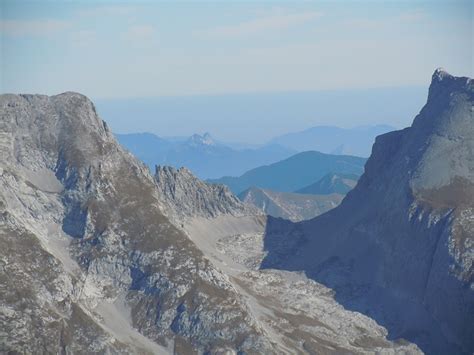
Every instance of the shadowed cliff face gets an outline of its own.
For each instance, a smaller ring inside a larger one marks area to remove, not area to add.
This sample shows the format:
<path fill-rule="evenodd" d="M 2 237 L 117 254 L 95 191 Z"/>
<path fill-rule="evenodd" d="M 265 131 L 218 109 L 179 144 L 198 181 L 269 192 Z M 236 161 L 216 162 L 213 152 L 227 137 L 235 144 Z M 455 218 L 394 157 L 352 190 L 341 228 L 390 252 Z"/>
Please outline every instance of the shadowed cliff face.
<path fill-rule="evenodd" d="M 474 182 L 474 83 L 470 78 L 454 77 L 439 69 L 433 76 L 427 103 L 415 119 L 411 127 L 377 137 L 363 175 L 355 189 L 350 192 L 339 207 L 310 221 L 295 224 L 269 219 L 265 239 L 265 247 L 268 253 L 261 267 L 304 271 L 312 278 L 336 290 L 336 299 L 347 308 L 369 315 L 388 329 L 390 338 L 404 338 L 414 342 L 427 353 L 472 353 L 474 348 L 472 315 L 474 311 L 473 261 L 474 257 Z"/>

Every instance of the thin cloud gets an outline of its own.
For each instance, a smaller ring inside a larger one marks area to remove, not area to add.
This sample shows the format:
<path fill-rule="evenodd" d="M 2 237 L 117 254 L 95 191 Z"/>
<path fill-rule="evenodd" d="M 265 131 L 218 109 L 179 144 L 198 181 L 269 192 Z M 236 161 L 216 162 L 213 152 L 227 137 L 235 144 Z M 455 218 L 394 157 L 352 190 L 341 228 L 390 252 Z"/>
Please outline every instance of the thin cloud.
<path fill-rule="evenodd" d="M 66 21 L 52 20 L 4 20 L 0 22 L 0 32 L 8 36 L 20 37 L 25 36 L 45 36 L 50 35 L 64 31 L 72 25 L 71 23 Z"/>
<path fill-rule="evenodd" d="M 239 24 L 228 26 L 222 26 L 197 32 L 202 36 L 214 38 L 227 38 L 247 36 L 269 31 L 276 30 L 286 29 L 290 27 L 300 25 L 311 21 L 322 16 L 322 12 L 310 11 L 306 12 L 289 14 L 278 13 L 243 22 Z"/>
<path fill-rule="evenodd" d="M 89 8 L 78 10 L 75 15 L 87 17 L 110 16 L 128 16 L 134 14 L 137 10 L 137 6 L 123 5 L 106 5 L 102 6 L 97 6 Z"/>
<path fill-rule="evenodd" d="M 417 10 L 415 10 L 403 13 L 398 16 L 398 19 L 403 22 L 416 22 L 425 18 L 426 18 L 426 13 L 423 11 L 419 9 Z"/>
<path fill-rule="evenodd" d="M 352 26 L 363 28 L 380 28 L 384 27 L 388 25 L 393 26 L 402 23 L 415 23 L 419 22 L 428 18 L 428 15 L 424 11 L 420 10 L 415 10 L 411 11 L 403 12 L 397 15 L 386 18 L 380 19 L 367 18 L 355 19 L 348 22 L 347 23 Z"/>
<path fill-rule="evenodd" d="M 97 36 L 95 31 L 89 30 L 81 30 L 71 33 L 71 37 L 70 35 L 71 40 L 75 45 L 84 47 L 89 45 L 95 42 L 97 38 L 95 37 Z"/>
<path fill-rule="evenodd" d="M 144 41 L 153 39 L 153 38 L 155 34 L 155 30 L 153 26 L 149 25 L 133 25 L 135 26 L 130 26 L 126 32 L 123 37 L 125 40 L 134 41 Z"/>

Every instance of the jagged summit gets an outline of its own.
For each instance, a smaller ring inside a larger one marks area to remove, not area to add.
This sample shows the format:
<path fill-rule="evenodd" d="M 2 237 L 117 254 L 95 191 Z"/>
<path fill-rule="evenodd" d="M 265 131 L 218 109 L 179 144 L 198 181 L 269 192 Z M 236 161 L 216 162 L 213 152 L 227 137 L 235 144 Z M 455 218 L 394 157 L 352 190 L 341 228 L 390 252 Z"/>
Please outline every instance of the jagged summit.
<path fill-rule="evenodd" d="M 474 163 L 474 118 L 471 104 L 474 100 L 474 86 L 469 78 L 452 76 L 444 72 L 437 70 L 431 83 L 427 102 L 415 118 L 412 126 L 403 130 L 391 132 L 377 137 L 371 156 L 366 165 L 365 173 L 361 180 L 365 182 L 364 188 L 382 188 L 379 184 L 393 186 L 394 194 L 401 194 L 399 186 L 404 185 L 415 196 L 420 200 L 429 201 L 433 206 L 450 205 L 454 207 L 456 203 L 448 203 L 445 193 L 441 194 L 436 193 L 439 189 L 444 188 L 458 195 L 457 203 L 468 203 L 474 195 L 474 172 L 472 167 Z M 459 193 L 459 188 L 453 186 L 458 185 L 461 180 L 466 193 Z M 438 79 L 438 73 L 443 79 Z"/>
<path fill-rule="evenodd" d="M 454 206 L 463 203 L 473 204 L 474 198 L 474 172 L 472 168 L 474 164 L 474 117 L 473 112 L 474 90 L 474 82 L 468 77 L 455 77 L 445 72 L 437 72 L 433 76 L 442 75 L 432 81 L 427 102 L 414 121 L 407 138 L 413 142 L 409 153 L 413 162 L 410 167 L 410 185 L 415 195 L 436 204 L 450 205 Z M 443 188 L 457 195 L 456 202 L 448 203 L 445 197 L 446 193 L 435 193 L 438 197 L 433 200 L 433 193 Z M 461 193 L 460 189 L 466 192 Z"/>
<path fill-rule="evenodd" d="M 91 133 L 95 132 L 103 137 L 112 138 L 111 133 L 105 121 L 101 120 L 97 113 L 95 106 L 91 100 L 85 95 L 75 92 L 66 92 L 51 96 L 33 94 L 14 95 L 25 100 L 32 106 L 45 105 L 52 104 L 57 112 L 61 112 L 63 116 L 53 115 L 51 118 L 44 116 L 44 120 L 52 119 L 65 126 L 60 128 L 64 131 L 68 129 L 70 124 L 81 130 L 77 134 L 84 133 L 87 131 Z M 45 123 L 51 123 L 52 121 L 46 121 Z"/>
<path fill-rule="evenodd" d="M 432 76 L 432 81 L 439 82 L 449 80 L 453 80 L 462 82 L 463 80 L 466 84 L 470 83 L 472 79 L 468 77 L 458 77 L 454 76 L 447 71 L 443 68 L 439 66 L 434 72 Z"/>
<path fill-rule="evenodd" d="M 213 218 L 225 214 L 239 216 L 259 214 L 258 210 L 241 202 L 230 190 L 227 186 L 220 184 L 212 184 L 206 183 L 194 176 L 190 170 L 184 167 L 177 169 L 173 167 L 165 166 L 156 166 L 155 173 L 155 178 L 158 188 L 161 193 L 161 199 L 165 201 L 169 209 L 173 211 L 178 218 L 187 218 L 198 217 Z"/>
<path fill-rule="evenodd" d="M 197 134 L 193 134 L 188 140 L 188 144 L 195 145 L 212 146 L 216 145 L 216 143 L 212 136 L 207 132 L 202 135 Z"/>
<path fill-rule="evenodd" d="M 432 80 L 436 80 L 440 81 L 443 80 L 444 77 L 452 77 L 444 68 L 440 67 L 434 71 L 434 72 L 432 76 Z"/>
<path fill-rule="evenodd" d="M 37 95 L 0 95 L 0 106 L 2 110 L 2 130 L 4 135 L 9 137 L 8 140 L 12 140 L 12 146 L 8 149 L 16 158 L 20 164 L 30 164 L 38 167 L 43 162 L 47 162 L 48 167 L 55 167 L 58 163 L 58 153 L 63 162 L 68 162 L 69 166 L 74 166 L 78 169 L 90 164 L 100 164 L 101 156 L 116 152 L 120 149 L 105 122 L 100 119 L 93 104 L 86 96 L 73 92 L 67 92 L 53 96 Z M 42 149 L 33 149 L 40 146 Z M 19 134 L 24 131 L 24 135 Z"/>
<path fill-rule="evenodd" d="M 70 117 L 71 119 L 82 120 L 84 125 L 89 125 L 90 130 L 97 130 L 98 132 L 109 131 L 106 123 L 99 118 L 94 104 L 88 97 L 80 93 L 69 91 L 50 96 L 37 94 L 29 94 L 13 95 L 18 99 L 22 98 L 32 105 L 52 103 L 56 106 L 58 110 L 65 110 L 70 114 L 77 112 L 83 112 L 88 114 L 79 115 Z M 65 121 L 64 119 L 60 121 Z"/>
<path fill-rule="evenodd" d="M 192 173 L 188 168 L 184 167 L 177 168 L 170 166 L 166 166 L 156 165 L 155 168 L 155 176 L 159 176 L 163 174 L 164 172 L 165 174 L 182 175 L 192 176 L 194 177 Z"/>
<path fill-rule="evenodd" d="M 471 78 L 467 77 L 457 77 L 452 75 L 442 68 L 437 68 L 433 74 L 431 84 L 429 89 L 428 102 L 435 100 L 443 99 L 443 96 L 446 96 L 446 93 L 452 93 L 458 91 L 463 91 L 470 92 L 470 95 L 472 95 L 474 90 L 474 84 Z"/>

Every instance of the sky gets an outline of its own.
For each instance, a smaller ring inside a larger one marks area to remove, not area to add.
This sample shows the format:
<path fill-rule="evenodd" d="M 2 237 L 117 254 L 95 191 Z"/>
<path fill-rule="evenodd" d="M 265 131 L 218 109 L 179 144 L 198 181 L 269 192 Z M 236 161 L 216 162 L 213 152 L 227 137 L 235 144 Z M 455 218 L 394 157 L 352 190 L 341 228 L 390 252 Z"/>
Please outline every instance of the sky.
<path fill-rule="evenodd" d="M 239 105 L 246 105 L 248 101 L 235 99 L 252 96 L 252 102 L 259 97 L 273 95 L 274 103 L 283 102 L 281 94 L 330 92 L 361 93 L 379 88 L 392 89 L 401 93 L 400 88 L 418 89 L 421 103 L 432 73 L 439 66 L 456 75 L 473 76 L 473 5 L 468 1 L 323 1 L 201 2 L 163 1 L 159 2 L 67 1 L 20 1 L 0 0 L 1 92 L 57 94 L 66 91 L 78 91 L 103 104 L 105 113 L 115 111 L 109 109 L 111 104 L 156 98 L 157 112 L 166 113 L 158 108 L 163 99 L 195 97 L 210 106 L 227 99 Z M 211 126 L 198 118 L 208 110 L 194 112 L 196 106 L 183 107 L 188 116 L 173 123 L 159 118 L 142 120 L 138 116 L 128 121 L 123 117 L 103 117 L 121 132 L 133 131 L 134 127 L 165 135 L 183 135 L 195 131 L 215 131 L 224 138 L 238 140 L 244 131 L 239 129 L 240 122 L 213 118 Z M 312 125 L 332 123 L 343 126 L 353 126 L 378 121 L 403 127 L 414 117 L 404 117 L 414 110 L 410 107 L 397 112 L 397 100 L 393 100 L 395 119 L 386 120 L 376 115 L 361 119 L 341 115 L 330 120 L 325 113 L 310 105 L 305 107 L 307 118 L 280 117 L 271 133 Z M 255 121 L 267 112 L 257 105 L 249 117 Z M 252 140 L 263 139 L 270 134 L 262 124 L 260 139 L 257 135 Z M 287 127 L 289 119 L 296 120 L 294 126 Z"/>
<path fill-rule="evenodd" d="M 329 125 L 347 128 L 366 125 L 387 124 L 395 128 L 402 128 L 409 125 L 426 100 L 427 87 L 401 87 L 389 88 L 292 92 L 272 93 L 258 93 L 148 98 L 122 99 L 96 99 L 95 103 L 100 116 L 105 119 L 116 133 L 151 132 L 161 136 L 189 136 L 195 133 L 202 134 L 208 131 L 215 138 L 224 142 L 240 143 L 263 144 L 275 137 L 290 132 L 300 131 L 317 125 Z"/>

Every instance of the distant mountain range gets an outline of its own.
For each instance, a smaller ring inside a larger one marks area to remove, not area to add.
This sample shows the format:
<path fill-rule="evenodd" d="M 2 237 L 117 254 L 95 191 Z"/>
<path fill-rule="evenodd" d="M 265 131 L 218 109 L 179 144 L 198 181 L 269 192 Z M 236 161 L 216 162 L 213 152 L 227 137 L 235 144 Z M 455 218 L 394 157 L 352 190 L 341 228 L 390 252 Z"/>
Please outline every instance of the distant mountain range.
<path fill-rule="evenodd" d="M 311 219 L 332 209 L 339 205 L 347 193 L 355 187 L 360 176 L 357 174 L 335 173 L 328 173 L 316 182 L 303 188 L 296 190 L 296 192 L 282 192 L 254 187 L 249 188 L 238 195 L 240 200 L 249 205 L 253 205 L 272 217 L 277 217 L 282 218 L 296 222 Z"/>
<path fill-rule="evenodd" d="M 304 91 L 231 94 L 187 96 L 119 98 L 99 99 L 95 101 L 98 113 L 107 122 L 114 132 L 153 132 L 162 137 L 182 135 L 178 132 L 200 133 L 208 130 L 216 137 L 226 137 L 226 145 L 235 140 L 243 140 L 249 142 L 261 143 L 286 133 L 298 131 L 321 124 L 333 126 L 366 124 L 371 125 L 384 123 L 402 127 L 410 123 L 410 118 L 416 114 L 426 98 L 426 87 L 422 86 L 394 87 L 363 89 L 349 89 L 322 91 Z"/>
<path fill-rule="evenodd" d="M 356 174 L 329 173 L 315 183 L 305 187 L 296 191 L 297 193 L 306 194 L 323 195 L 336 193 L 339 194 L 345 194 L 355 187 L 360 176 Z"/>
<path fill-rule="evenodd" d="M 319 151 L 323 153 L 340 155 L 369 156 L 371 148 L 376 136 L 393 130 L 393 127 L 386 125 L 378 125 L 347 129 L 331 126 L 316 126 L 300 132 L 286 134 L 275 138 L 266 144 L 258 146 L 253 144 L 220 141 L 213 138 L 209 133 L 195 134 L 189 137 L 180 136 L 172 137 L 160 137 L 151 133 L 116 134 L 117 140 L 133 154 L 148 165 L 153 172 L 155 165 L 168 165 L 176 168 L 185 167 L 189 169 L 201 179 L 216 179 L 225 176 L 239 176 L 252 169 L 277 162 L 300 152 L 309 151 Z"/>
<path fill-rule="evenodd" d="M 279 162 L 253 169 L 238 177 L 232 177 L 228 176 L 218 179 L 210 179 L 208 182 L 226 184 L 236 195 L 251 187 L 255 187 L 283 192 L 292 192 L 306 187 L 321 179 L 324 176 L 331 172 L 361 175 L 364 170 L 365 158 L 343 155 L 338 155 L 326 154 L 314 151 L 310 151 L 300 153 Z"/>
<path fill-rule="evenodd" d="M 332 126 L 317 126 L 299 132 L 289 133 L 275 138 L 270 141 L 270 144 L 277 144 L 287 148 L 299 151 L 305 151 L 314 150 L 330 154 L 343 154 L 367 157 L 369 156 L 376 136 L 395 130 L 394 127 L 386 125 L 377 125 L 373 126 L 362 126 L 350 129 L 341 128 Z"/>
<path fill-rule="evenodd" d="M 284 192 L 280 192 L 253 187 L 244 191 L 238 196 L 241 201 L 249 205 L 253 205 L 272 217 L 278 217 L 290 220 L 295 222 L 313 218 L 337 206 L 342 200 L 345 195 L 337 194 L 316 195 Z"/>
<path fill-rule="evenodd" d="M 211 178 L 216 178 L 227 175 L 236 176 L 243 174 L 247 170 L 263 165 L 273 163 L 286 158 L 297 152 L 290 148 L 285 148 L 276 144 L 270 144 L 255 148 L 235 149 L 217 141 L 208 133 L 201 135 L 195 134 L 186 139 L 182 137 L 162 138 L 150 133 L 134 133 L 132 134 L 116 134 L 118 141 L 153 170 L 156 165 L 169 165 L 177 168 L 186 167 L 199 177 L 204 179 Z"/>

